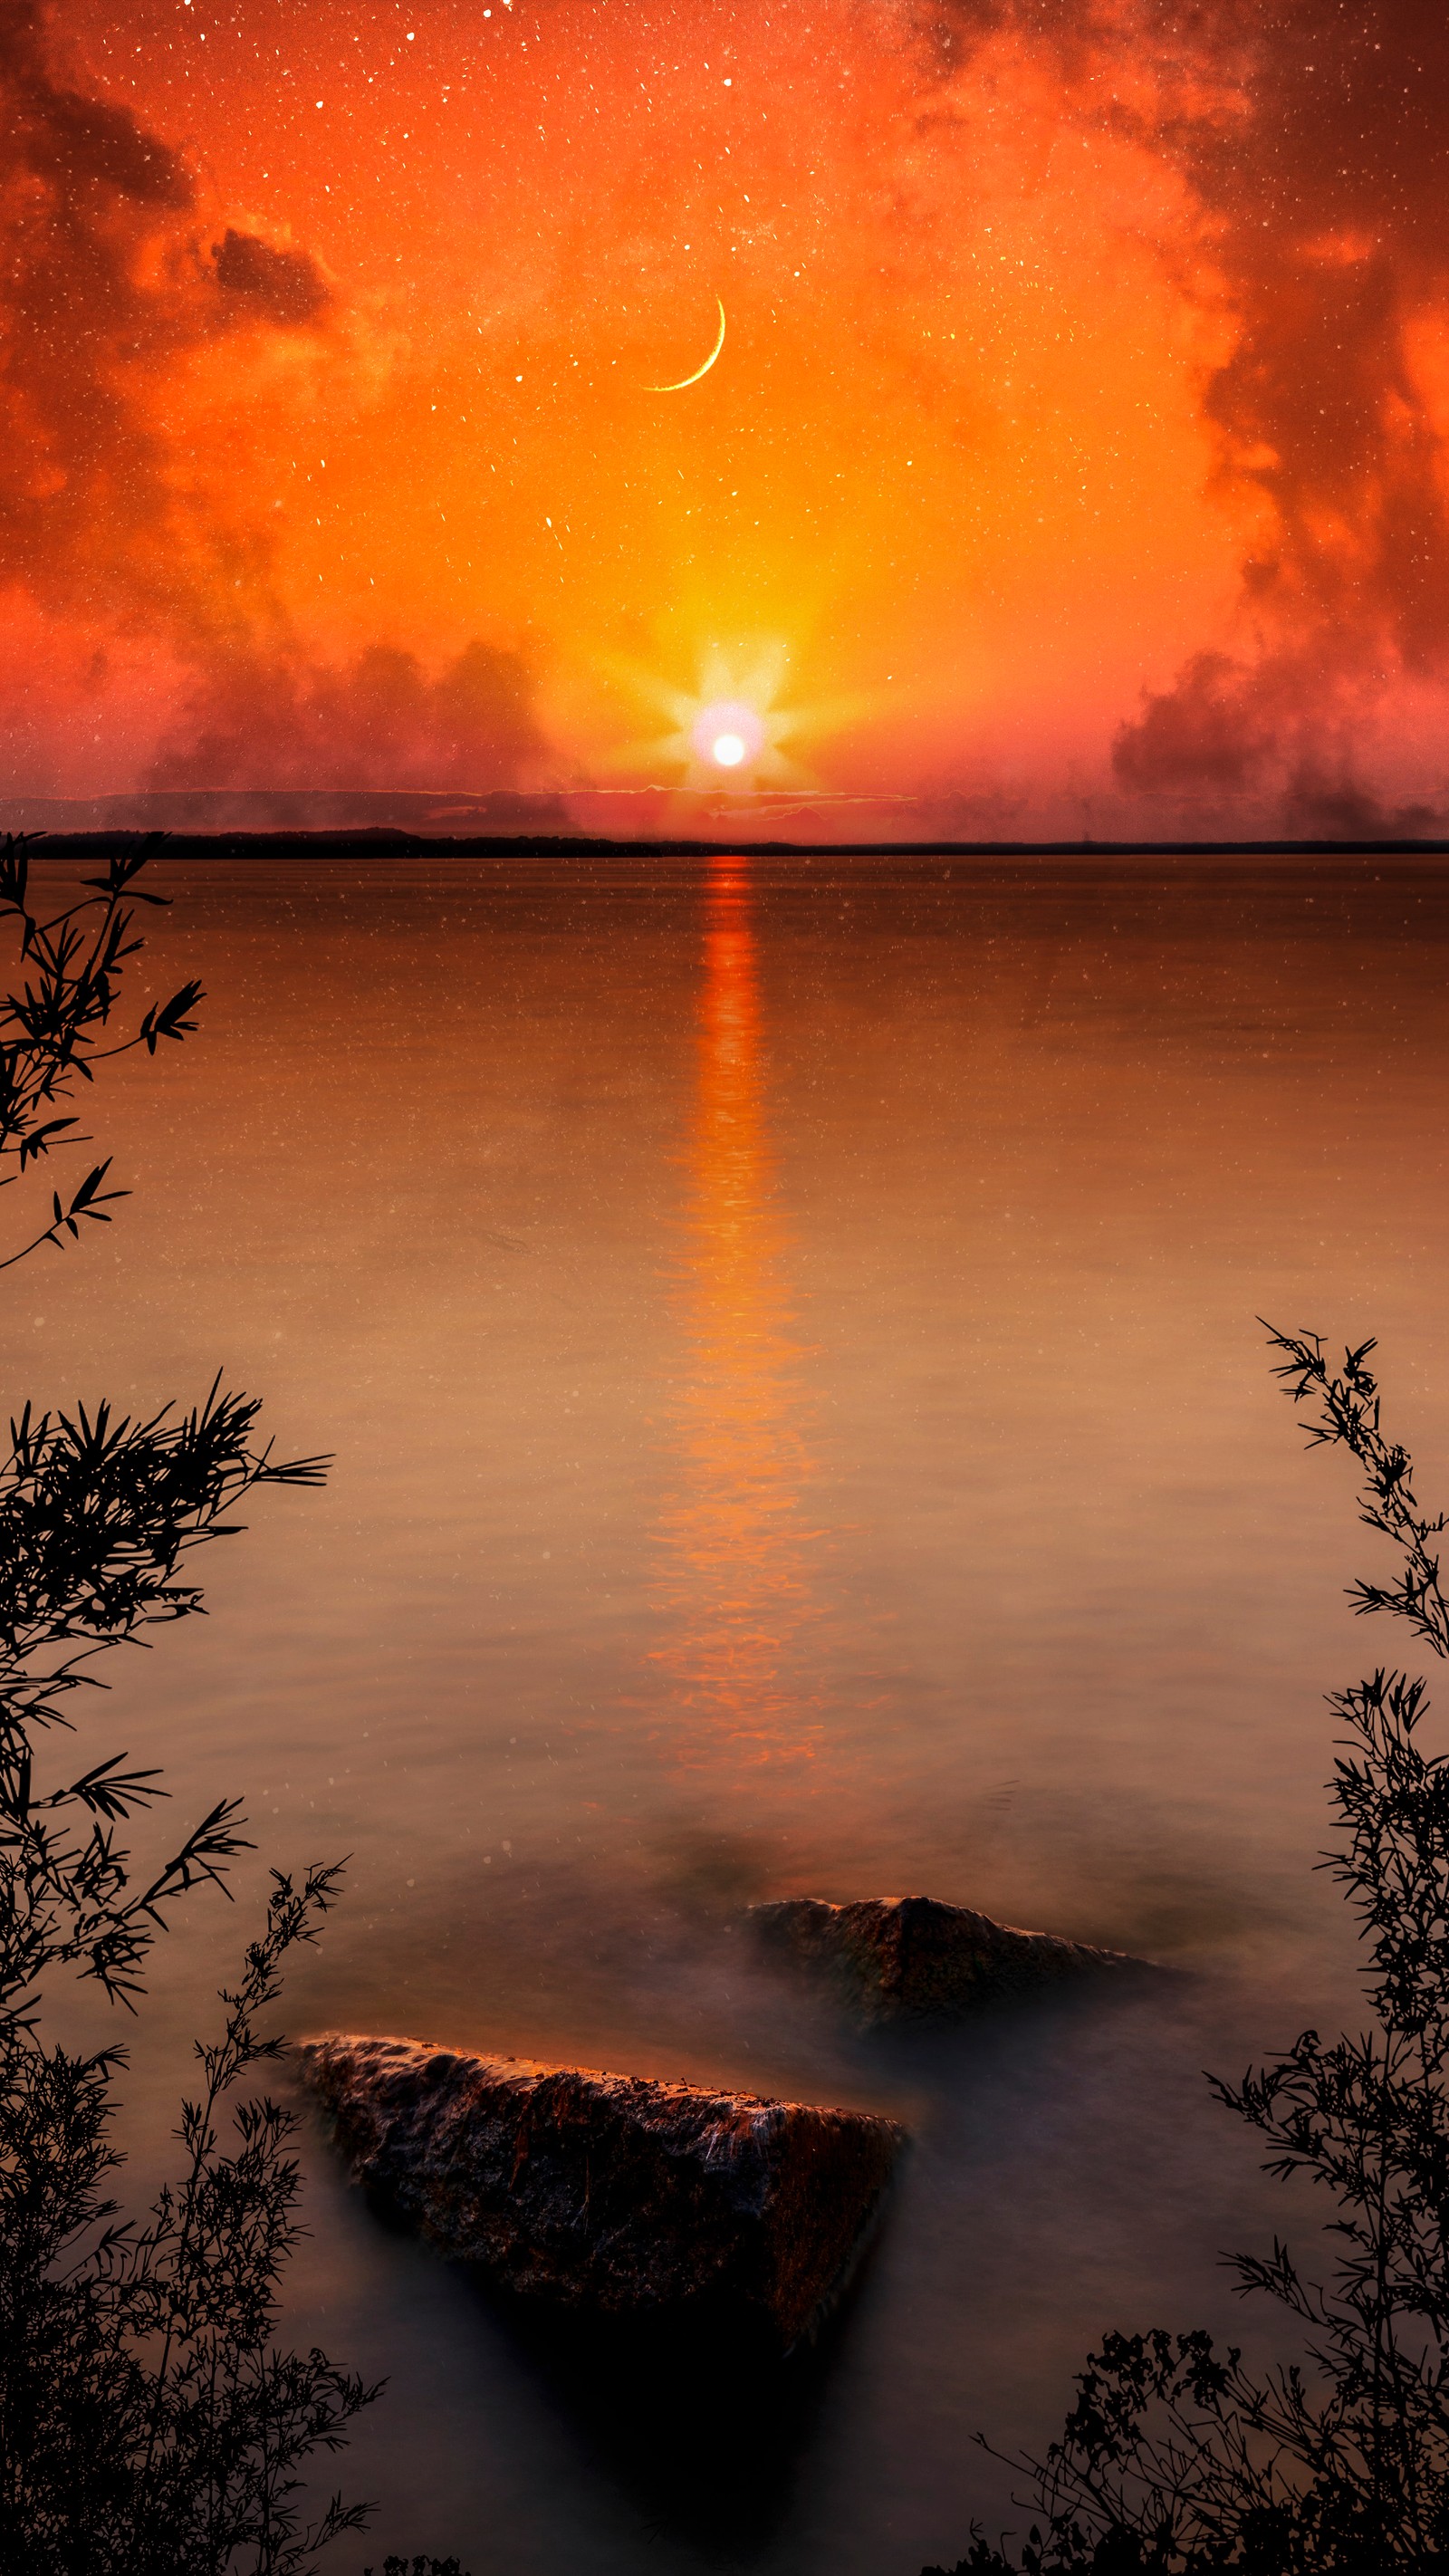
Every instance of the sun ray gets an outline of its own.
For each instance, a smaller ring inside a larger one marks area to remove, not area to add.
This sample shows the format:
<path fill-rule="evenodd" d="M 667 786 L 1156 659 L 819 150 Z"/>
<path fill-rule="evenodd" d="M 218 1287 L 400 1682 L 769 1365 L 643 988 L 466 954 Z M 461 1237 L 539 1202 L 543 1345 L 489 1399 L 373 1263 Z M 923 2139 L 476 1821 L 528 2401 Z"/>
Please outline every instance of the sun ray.
<path fill-rule="evenodd" d="M 720 790 L 745 802 L 755 789 L 808 789 L 818 783 L 782 746 L 833 730 L 832 719 L 846 710 L 836 701 L 829 710 L 779 703 L 789 679 L 791 654 L 781 639 L 765 639 L 731 648 L 713 640 L 700 651 L 696 688 L 688 693 L 641 665 L 610 655 L 604 665 L 610 676 L 669 719 L 672 731 L 621 742 L 603 758 L 607 769 L 668 782 L 685 799 Z"/>

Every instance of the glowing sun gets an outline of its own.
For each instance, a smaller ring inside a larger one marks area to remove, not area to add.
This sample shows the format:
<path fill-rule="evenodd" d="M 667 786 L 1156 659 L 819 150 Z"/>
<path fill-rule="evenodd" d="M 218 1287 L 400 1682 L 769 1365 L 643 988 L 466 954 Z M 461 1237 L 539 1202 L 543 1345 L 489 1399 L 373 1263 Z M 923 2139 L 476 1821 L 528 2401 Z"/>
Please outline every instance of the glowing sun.
<path fill-rule="evenodd" d="M 700 709 L 689 728 L 690 750 L 721 768 L 736 769 L 757 760 L 766 743 L 765 726 L 755 707 L 740 699 L 714 700 Z"/>
<path fill-rule="evenodd" d="M 728 777 L 735 790 L 805 785 L 805 775 L 781 752 L 780 744 L 803 727 L 803 713 L 778 707 L 788 656 L 781 646 L 728 665 L 716 647 L 706 653 L 697 692 L 690 694 L 637 671 L 629 673 L 630 682 L 667 714 L 675 730 L 651 742 L 620 746 L 618 766 L 672 769 L 683 791 L 699 791 Z"/>

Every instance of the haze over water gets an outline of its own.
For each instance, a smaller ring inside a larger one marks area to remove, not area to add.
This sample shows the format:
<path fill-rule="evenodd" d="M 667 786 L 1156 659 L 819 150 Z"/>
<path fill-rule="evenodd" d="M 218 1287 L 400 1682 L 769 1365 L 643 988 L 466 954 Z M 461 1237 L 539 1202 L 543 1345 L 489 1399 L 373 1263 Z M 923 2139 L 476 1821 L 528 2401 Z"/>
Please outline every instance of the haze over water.
<path fill-rule="evenodd" d="M 1087 2346 L 1108 2326 L 1212 2324 L 1249 2337 L 1213 2256 L 1291 2219 L 1200 2079 L 1353 2010 L 1352 1940 L 1317 1857 L 1332 1728 L 1322 1701 L 1398 1642 L 1352 1624 L 1341 1587 L 1374 1562 L 1341 1461 L 1305 1457 L 1254 1316 L 1381 1346 L 1387 1426 L 1413 1449 L 1431 1507 L 1449 1486 L 1444 1327 L 1447 881 L 1440 863 L 846 862 L 324 859 L 168 864 L 147 992 L 196 970 L 209 988 L 200 1038 L 98 1093 L 94 1130 L 134 1193 L 106 1239 L 14 1274 L 6 1331 L 11 1399 L 194 1400 L 216 1371 L 260 1393 L 280 1450 L 337 1453 L 326 1490 L 259 1497 L 248 1535 L 206 1558 L 209 1619 L 161 1636 L 87 1719 L 98 1747 L 164 1763 L 177 1811 L 244 1790 L 261 1849 L 232 1909 L 198 1900 L 166 1956 L 129 2090 L 139 2178 L 157 2162 L 207 1995 L 245 1936 L 268 1863 L 352 1853 L 348 1898 L 288 2000 L 293 2031 L 348 2025 L 893 2110 L 917 2140 L 877 2250 L 823 2366 L 772 2448 L 644 2420 L 625 2391 L 570 2380 L 429 2255 L 373 2225 L 318 2149 L 295 2325 L 391 2385 L 342 2474 L 383 2501 L 374 2548 L 456 2549 L 476 2573 L 741 2567 L 786 2576 L 902 2576 L 965 2551 L 972 2514 L 1010 2522 L 1009 2480 L 969 2444 L 1049 2439 Z M 734 1919 L 754 1895 L 917 1891 L 1158 1958 L 1180 1972 L 1146 1995 L 1085 1998 L 934 2037 L 865 2044 L 752 1967 Z"/>

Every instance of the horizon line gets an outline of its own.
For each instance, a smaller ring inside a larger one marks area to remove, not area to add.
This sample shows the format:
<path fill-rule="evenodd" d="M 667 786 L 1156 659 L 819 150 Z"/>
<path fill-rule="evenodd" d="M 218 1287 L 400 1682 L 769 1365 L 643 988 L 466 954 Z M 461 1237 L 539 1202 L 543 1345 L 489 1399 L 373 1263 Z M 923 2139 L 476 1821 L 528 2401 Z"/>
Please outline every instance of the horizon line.
<path fill-rule="evenodd" d="M 1238 856 L 1449 856 L 1449 838 L 1362 835 L 1228 840 L 1219 837 L 1154 840 L 1097 839 L 1089 835 L 1067 840 L 906 840 L 835 842 L 632 836 L 620 839 L 587 834 L 425 834 L 397 826 L 283 826 L 272 829 L 171 830 L 140 825 L 16 832 L 15 838 L 57 850 L 149 841 L 177 855 L 246 854 L 279 856 L 294 850 L 337 855 L 443 855 L 678 857 L 921 857 L 988 858 Z"/>

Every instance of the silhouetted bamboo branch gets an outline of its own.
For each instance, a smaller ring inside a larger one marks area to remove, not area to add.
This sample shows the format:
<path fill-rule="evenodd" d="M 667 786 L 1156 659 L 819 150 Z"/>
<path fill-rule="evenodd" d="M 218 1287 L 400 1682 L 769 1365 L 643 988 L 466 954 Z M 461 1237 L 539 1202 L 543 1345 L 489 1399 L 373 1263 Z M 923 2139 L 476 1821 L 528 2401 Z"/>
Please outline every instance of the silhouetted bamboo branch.
<path fill-rule="evenodd" d="M 1035 2520 L 1018 2557 L 976 2535 L 958 2570 L 1060 2576 L 1133 2569 L 1148 2575 L 1357 2576 L 1443 2565 L 1449 2548 L 1449 1758 L 1421 1750 L 1424 1683 L 1382 1668 L 1329 1702 L 1346 1730 L 1329 1791 L 1339 1838 L 1324 1863 L 1342 1884 L 1364 1940 L 1369 2029 L 1325 2044 L 1309 2029 L 1274 2063 L 1212 2086 L 1218 2099 L 1265 2138 L 1265 2170 L 1281 2178 L 1303 2173 L 1326 2187 L 1335 2207 L 1325 2279 L 1306 2278 L 1286 2244 L 1228 2258 L 1241 2292 L 1267 2294 L 1304 2329 L 1304 2362 L 1257 2377 L 1204 2333 L 1109 2334 L 1088 2361 L 1062 2435 L 1041 2454 L 1015 2457 Z M 1352 1585 L 1355 1610 L 1401 1617 L 1436 1655 L 1449 1655 L 1449 1623 L 1435 1542 L 1447 1523 L 1418 1505 L 1408 1452 L 1383 1434 L 1371 1341 L 1346 1352 L 1341 1373 L 1328 1368 L 1318 1336 L 1268 1331 L 1288 1394 L 1309 1412 L 1309 1445 L 1346 1447 L 1361 1469 L 1360 1517 L 1399 1551 L 1398 1580 Z"/>
<path fill-rule="evenodd" d="M 324 1458 L 279 1459 L 256 1437 L 257 1401 L 220 1387 L 189 1412 L 117 1417 L 109 1404 L 18 1416 L 0 1470 L 0 2569 L 36 2576 L 308 2576 L 328 2543 L 362 2528 L 369 2508 L 336 2496 L 310 2517 L 303 2509 L 301 2469 L 332 2450 L 377 2391 L 318 2352 L 290 2353 L 275 2344 L 280 2278 L 300 2235 L 293 2115 L 266 2097 L 237 2099 L 244 2076 L 283 2045 L 261 2022 L 277 2003 L 287 1955 L 313 1939 L 338 1890 L 338 1866 L 309 1868 L 300 1886 L 275 1870 L 264 1932 L 249 1947 L 217 2041 L 196 2044 L 202 2089 L 182 2110 L 183 2180 L 162 2192 L 144 2226 L 121 2217 L 110 2184 L 122 2160 L 110 2137 L 120 2047 L 78 2055 L 45 2043 L 43 1982 L 69 1969 L 133 2010 L 143 1993 L 148 1951 L 181 1900 L 204 1883 L 219 1887 L 246 1842 L 239 1801 L 222 1797 L 161 1856 L 139 1866 L 117 1835 L 167 1795 L 157 1771 L 114 1753 L 59 1763 L 99 1657 L 205 1605 L 189 1566 L 194 1549 L 239 1531 L 238 1509 L 259 1486 L 318 1484 Z M 145 1014 L 134 1038 L 101 1050 L 122 964 L 138 949 L 124 900 L 146 853 L 115 860 L 87 899 L 42 922 L 29 911 L 26 847 L 10 837 L 0 847 L 0 916 L 16 923 L 32 978 L 0 1006 L 0 1153 L 23 1171 L 70 1137 L 75 1121 L 43 1113 L 105 1057 L 187 1034 L 200 988 L 191 982 Z M 104 1216 L 99 1165 L 29 1249 Z M 456 2564 L 416 2561 L 421 2576 L 460 2576 Z"/>
<path fill-rule="evenodd" d="M 93 1082 L 96 1066 L 143 1044 L 153 1056 L 162 1037 L 179 1042 L 197 1027 L 192 1014 L 204 994 L 190 979 L 165 1001 L 148 1007 L 134 1035 L 104 1048 L 98 1040 L 109 1027 L 122 967 L 144 944 L 132 934 L 136 905 L 161 906 L 165 900 L 134 883 L 164 836 L 152 834 L 140 849 L 112 855 L 104 875 L 83 880 L 84 895 L 45 920 L 30 908 L 30 862 L 34 836 L 6 834 L 0 838 L 0 922 L 19 934 L 19 965 L 31 969 L 20 989 L 10 988 L 0 999 L 0 1188 L 9 1186 L 56 1149 L 89 1141 L 74 1133 L 77 1117 L 44 1115 L 80 1082 Z M 82 1222 L 109 1223 L 108 1206 L 128 1193 L 102 1187 L 110 1169 L 110 1158 L 92 1168 L 67 1198 L 53 1191 L 51 1221 L 0 1263 L 4 1270 L 43 1245 L 78 1238 Z"/>

